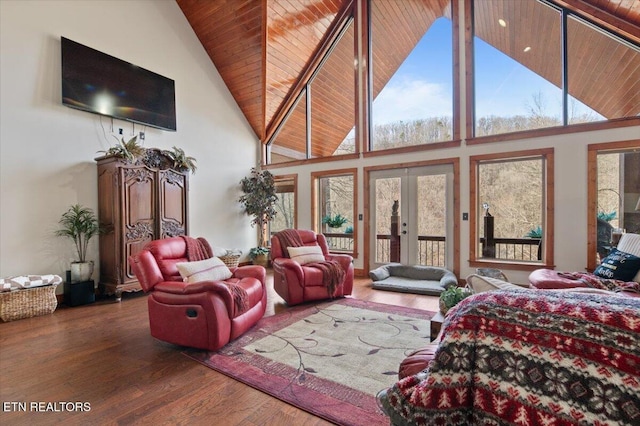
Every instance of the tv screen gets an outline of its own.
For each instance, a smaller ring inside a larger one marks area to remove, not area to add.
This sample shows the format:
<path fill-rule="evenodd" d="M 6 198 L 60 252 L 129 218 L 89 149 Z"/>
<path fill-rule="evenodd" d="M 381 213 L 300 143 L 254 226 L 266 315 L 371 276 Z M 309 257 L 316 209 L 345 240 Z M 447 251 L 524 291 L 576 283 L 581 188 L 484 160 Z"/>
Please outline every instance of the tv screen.
<path fill-rule="evenodd" d="M 62 101 L 63 105 L 82 110 L 172 131 L 176 131 L 175 96 L 175 84 L 173 80 L 91 48 L 66 38 L 61 37 L 62 65 Z"/>

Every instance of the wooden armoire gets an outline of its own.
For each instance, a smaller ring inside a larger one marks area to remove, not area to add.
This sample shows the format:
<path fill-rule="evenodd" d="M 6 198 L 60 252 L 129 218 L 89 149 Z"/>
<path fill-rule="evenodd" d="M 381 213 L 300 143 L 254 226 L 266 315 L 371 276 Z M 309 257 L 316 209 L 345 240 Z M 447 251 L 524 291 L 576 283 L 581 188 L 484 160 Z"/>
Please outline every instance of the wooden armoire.
<path fill-rule="evenodd" d="M 123 292 L 139 291 L 141 288 L 128 262 L 128 257 L 137 253 L 150 241 L 163 238 L 188 234 L 188 171 L 178 171 L 171 168 L 172 161 L 158 149 L 147 149 L 144 155 L 133 163 L 113 155 L 97 158 L 98 186 L 98 217 L 102 231 L 99 237 L 100 265 L 100 275 L 99 288 L 102 293 L 108 295 L 116 294 L 116 300 L 120 301 Z"/>

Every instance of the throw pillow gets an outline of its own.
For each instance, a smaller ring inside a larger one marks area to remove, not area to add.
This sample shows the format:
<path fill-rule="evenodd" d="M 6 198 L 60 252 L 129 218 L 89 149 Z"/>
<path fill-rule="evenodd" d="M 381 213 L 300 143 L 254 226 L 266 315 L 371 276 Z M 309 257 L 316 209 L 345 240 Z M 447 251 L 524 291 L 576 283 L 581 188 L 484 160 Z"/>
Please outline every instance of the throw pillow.
<path fill-rule="evenodd" d="M 186 262 L 180 262 L 176 264 L 179 272 L 185 282 L 193 283 L 203 281 L 216 281 L 225 280 L 231 278 L 232 274 L 228 267 L 217 256 L 200 261 Z"/>
<path fill-rule="evenodd" d="M 291 259 L 302 265 L 309 263 L 317 262 L 321 262 L 325 261 L 324 255 L 320 246 L 303 246 L 301 247 L 287 247 L 288 252 Z"/>
<path fill-rule="evenodd" d="M 602 278 L 619 280 L 627 282 L 628 281 L 632 281 L 633 279 L 640 269 L 640 257 L 621 251 L 617 249 L 613 249 L 609 254 L 594 271 L 594 275 Z"/>

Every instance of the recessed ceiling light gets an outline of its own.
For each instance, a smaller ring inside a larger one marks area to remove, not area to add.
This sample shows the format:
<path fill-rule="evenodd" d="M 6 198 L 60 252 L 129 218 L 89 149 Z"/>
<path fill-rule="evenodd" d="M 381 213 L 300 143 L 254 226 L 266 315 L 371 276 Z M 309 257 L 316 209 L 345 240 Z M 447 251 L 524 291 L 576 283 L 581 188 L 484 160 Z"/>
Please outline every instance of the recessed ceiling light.
<path fill-rule="evenodd" d="M 500 26 L 505 27 L 507 26 L 505 25 L 507 25 L 505 20 L 501 19 L 499 19 L 498 22 Z"/>
<path fill-rule="evenodd" d="M 524 48 L 524 52 L 528 52 L 532 49 L 530 48 L 532 47 L 528 46 Z"/>

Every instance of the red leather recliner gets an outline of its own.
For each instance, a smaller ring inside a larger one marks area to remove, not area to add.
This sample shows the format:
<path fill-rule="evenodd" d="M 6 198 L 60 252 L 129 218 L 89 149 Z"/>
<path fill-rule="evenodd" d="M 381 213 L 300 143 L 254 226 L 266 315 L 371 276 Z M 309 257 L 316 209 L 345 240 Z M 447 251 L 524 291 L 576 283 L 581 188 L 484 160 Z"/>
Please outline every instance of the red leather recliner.
<path fill-rule="evenodd" d="M 353 287 L 354 273 L 353 260 L 352 256 L 345 254 L 330 254 L 326 240 L 323 234 L 318 234 L 310 230 L 296 230 L 305 246 L 317 245 L 321 247 L 325 260 L 334 260 L 339 262 L 345 272 L 345 277 L 343 282 L 337 286 L 334 294 L 330 295 L 327 287 L 323 280 L 322 271 L 316 268 L 300 264 L 285 256 L 278 237 L 272 235 L 271 242 L 271 256 L 274 275 L 274 290 L 290 305 L 294 305 L 309 301 L 326 299 L 350 295 Z"/>
<path fill-rule="evenodd" d="M 247 266 L 231 269 L 233 276 L 226 281 L 236 283 L 247 291 L 249 306 L 244 312 L 237 312 L 233 297 L 227 285 L 220 281 L 205 281 L 194 283 L 184 283 L 175 264 L 186 261 L 186 243 L 180 236 L 149 242 L 143 250 L 136 255 L 129 258 L 130 264 L 144 291 L 148 293 L 148 308 L 151 335 L 160 340 L 178 345 L 209 350 L 216 350 L 240 336 L 256 323 L 265 314 L 267 295 L 265 284 L 266 270 L 261 266 Z"/>

